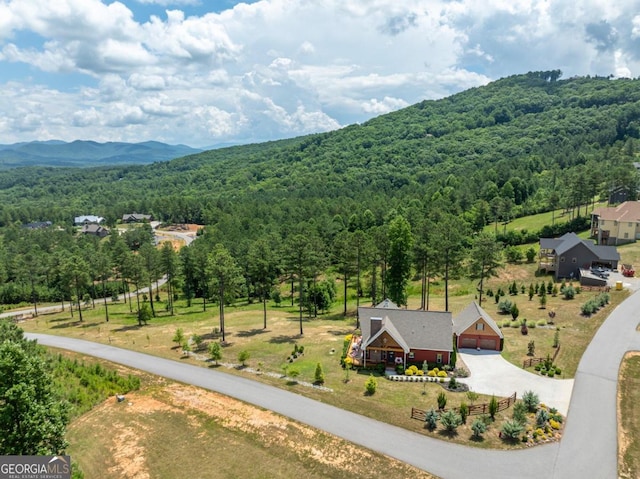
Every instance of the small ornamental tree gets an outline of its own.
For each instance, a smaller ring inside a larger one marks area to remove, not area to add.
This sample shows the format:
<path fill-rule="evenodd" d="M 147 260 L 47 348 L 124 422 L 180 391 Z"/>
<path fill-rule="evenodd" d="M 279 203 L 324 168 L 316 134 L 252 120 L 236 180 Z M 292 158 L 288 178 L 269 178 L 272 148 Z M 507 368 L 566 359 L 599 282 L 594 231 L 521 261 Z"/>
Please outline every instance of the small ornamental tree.
<path fill-rule="evenodd" d="M 325 382 L 325 378 L 323 370 L 322 365 L 318 362 L 316 366 L 315 373 L 314 377 L 315 379 L 316 384 L 322 384 Z"/>
<path fill-rule="evenodd" d="M 481 419 L 480 418 L 476 418 L 473 422 L 471 426 L 471 428 L 473 432 L 473 436 L 476 438 L 481 438 L 482 434 L 487 431 L 486 430 L 486 426 L 485 422 Z"/>
<path fill-rule="evenodd" d="M 459 409 L 459 413 L 463 424 L 466 424 L 467 418 L 469 415 L 469 407 L 465 402 L 461 402 Z"/>
<path fill-rule="evenodd" d="M 437 426 L 437 424 L 439 420 L 439 415 L 433 408 L 425 412 L 425 427 L 430 430 L 434 430 Z"/>
<path fill-rule="evenodd" d="M 478 399 L 479 395 L 477 392 L 470 390 L 466 393 L 467 398 L 471 404 L 472 406 L 477 399 Z"/>
<path fill-rule="evenodd" d="M 241 363 L 243 367 L 246 366 L 246 362 L 250 357 L 250 353 L 246 350 L 241 350 L 238 355 L 238 359 Z"/>
<path fill-rule="evenodd" d="M 522 400 L 526 406 L 528 411 L 532 413 L 536 411 L 538 407 L 539 401 L 538 395 L 531 391 L 525 391 L 522 397 Z"/>
<path fill-rule="evenodd" d="M 200 350 L 201 347 L 203 342 L 203 337 L 200 335 L 195 334 L 193 335 L 192 335 L 191 339 L 195 345 L 196 346 L 196 350 Z"/>
<path fill-rule="evenodd" d="M 176 343 L 178 346 L 182 345 L 184 338 L 184 334 L 182 329 L 181 328 L 177 328 L 173 337 L 172 341 Z"/>
<path fill-rule="evenodd" d="M 186 340 L 183 340 L 182 345 L 181 347 L 183 356 L 188 356 L 191 351 L 192 348 L 191 347 L 188 340 L 184 339 Z"/>
<path fill-rule="evenodd" d="M 519 310 L 516 304 L 514 303 L 511 308 L 510 313 L 514 321 L 518 318 L 519 314 Z"/>
<path fill-rule="evenodd" d="M 558 348 L 560 343 L 559 338 L 560 329 L 558 328 L 556 328 L 556 330 L 554 334 L 554 337 L 552 347 L 554 348 Z"/>
<path fill-rule="evenodd" d="M 529 299 L 530 302 L 535 294 L 533 284 L 530 284 L 529 289 L 528 295 Z"/>
<path fill-rule="evenodd" d="M 527 408 L 526 404 L 522 401 L 518 401 L 514 404 L 513 411 L 513 420 L 521 424 L 526 424 L 527 420 Z"/>
<path fill-rule="evenodd" d="M 544 288 L 541 288 L 541 293 L 539 301 L 540 301 L 540 307 L 545 310 L 547 302 L 547 298 L 546 293 Z"/>
<path fill-rule="evenodd" d="M 287 372 L 287 376 L 291 378 L 294 383 L 297 383 L 297 377 L 299 376 L 300 372 L 298 369 L 294 368 L 290 368 Z"/>
<path fill-rule="evenodd" d="M 377 389 L 377 382 L 376 378 L 372 375 L 370 375 L 365 384 L 365 391 L 367 395 L 374 395 Z"/>
<path fill-rule="evenodd" d="M 488 406 L 488 411 L 490 416 L 492 420 L 495 420 L 495 416 L 498 411 L 498 400 L 494 397 L 496 396 L 492 396 Z"/>
<path fill-rule="evenodd" d="M 445 408 L 447 402 L 447 398 L 444 392 L 443 393 L 442 391 L 438 394 L 437 399 L 438 408 L 441 410 Z"/>
<path fill-rule="evenodd" d="M 441 415 L 440 420 L 441 423 L 447 432 L 453 432 L 462 424 L 462 420 L 461 415 L 457 413 L 453 410 L 449 410 Z"/>
<path fill-rule="evenodd" d="M 516 421 L 507 421 L 502 425 L 501 432 L 503 438 L 511 441 L 515 441 L 519 439 L 524 430 L 524 426 Z"/>
<path fill-rule="evenodd" d="M 529 342 L 527 347 L 528 351 L 527 355 L 530 356 L 534 356 L 535 354 L 535 341 L 531 340 Z"/>
<path fill-rule="evenodd" d="M 222 357 L 222 352 L 220 344 L 217 342 L 210 342 L 209 345 L 208 350 L 210 359 L 214 361 L 217 366 L 218 362 Z"/>
<path fill-rule="evenodd" d="M 534 260 L 536 256 L 536 252 L 534 248 L 532 247 L 528 248 L 525 253 L 526 257 L 528 263 L 532 263 Z"/>

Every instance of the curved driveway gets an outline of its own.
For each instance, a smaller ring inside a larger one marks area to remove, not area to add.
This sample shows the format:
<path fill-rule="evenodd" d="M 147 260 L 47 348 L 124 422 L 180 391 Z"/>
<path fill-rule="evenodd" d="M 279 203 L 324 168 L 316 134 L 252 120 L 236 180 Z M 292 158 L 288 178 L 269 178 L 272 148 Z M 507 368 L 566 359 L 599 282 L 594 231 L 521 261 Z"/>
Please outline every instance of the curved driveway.
<path fill-rule="evenodd" d="M 640 350 L 640 335 L 636 330 L 639 320 L 635 312 L 640 311 L 640 293 L 636 293 L 615 309 L 602 326 L 587 349 L 579 365 L 564 434 L 561 442 L 515 451 L 485 450 L 463 446 L 425 436 L 374 420 L 286 391 L 251 380 L 204 368 L 92 342 L 62 337 L 38 334 L 25 334 L 29 338 L 38 340 L 42 344 L 81 352 L 179 381 L 212 390 L 273 411 L 405 462 L 444 478 L 470 478 L 478 479 L 521 478 L 617 478 L 617 438 L 616 405 L 617 377 L 621 359 L 627 350 Z"/>

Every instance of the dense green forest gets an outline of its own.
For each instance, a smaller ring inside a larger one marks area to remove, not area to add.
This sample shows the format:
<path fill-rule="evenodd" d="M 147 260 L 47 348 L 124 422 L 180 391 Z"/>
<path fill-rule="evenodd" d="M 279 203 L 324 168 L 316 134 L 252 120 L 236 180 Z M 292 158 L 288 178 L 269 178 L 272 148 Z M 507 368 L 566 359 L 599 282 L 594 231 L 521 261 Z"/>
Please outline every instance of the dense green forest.
<path fill-rule="evenodd" d="M 402 304 L 402 289 L 396 285 L 407 281 L 407 263 L 413 275 L 447 278 L 456 276 L 464 255 L 474 250 L 475 234 L 491 223 L 507 221 L 513 217 L 564 207 L 575 221 L 570 228 L 579 229 L 595 197 L 605 197 L 613 188 L 626 191 L 629 199 L 636 199 L 638 181 L 634 164 L 640 132 L 640 80 L 592 77 L 561 80 L 559 70 L 513 76 L 436 101 L 425 101 L 402 110 L 332 132 L 279 141 L 215 150 L 153 165 L 83 169 L 28 168 L 0 172 L 0 225 L 5 231 L 0 253 L 0 277 L 4 290 L 4 304 L 32 298 L 37 285 L 43 298 L 101 296 L 88 287 L 100 280 L 117 284 L 108 266 L 96 267 L 93 252 L 104 248 L 104 262 L 119 263 L 118 276 L 136 284 L 147 280 L 124 267 L 124 250 L 114 238 L 106 246 L 73 237 L 72 217 L 85 213 L 104 216 L 112 226 L 123 213 L 146 212 L 166 222 L 207 224 L 206 232 L 179 258 L 181 267 L 170 273 L 170 252 L 165 252 L 164 273 L 175 276 L 175 287 L 188 297 L 240 295 L 267 297 L 276 276 L 317 299 L 316 309 L 333 291 L 316 281 L 329 266 L 339 277 L 366 276 L 367 285 L 357 284 L 358 292 L 375 299 L 392 290 Z M 64 230 L 46 234 L 23 232 L 18 225 L 36 220 L 51 220 Z M 35 241 L 40 252 L 60 266 L 43 273 L 34 266 L 32 276 L 25 264 L 45 265 L 28 245 Z M 85 264 L 93 272 L 79 283 L 71 264 Z M 231 272 L 234 279 L 229 283 L 214 280 Z M 22 292 L 8 300 L 7 286 Z M 216 261 L 230 265 L 224 272 L 215 269 Z M 216 290 L 220 283 L 235 286 Z M 77 261 L 69 263 L 69 250 Z"/>

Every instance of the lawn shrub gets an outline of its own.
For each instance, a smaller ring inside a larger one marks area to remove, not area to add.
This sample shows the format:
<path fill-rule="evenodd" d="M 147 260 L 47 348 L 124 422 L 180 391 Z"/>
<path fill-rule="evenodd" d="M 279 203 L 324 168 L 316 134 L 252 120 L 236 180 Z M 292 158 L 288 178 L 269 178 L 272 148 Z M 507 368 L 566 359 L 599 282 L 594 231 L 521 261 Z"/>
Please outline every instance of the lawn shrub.
<path fill-rule="evenodd" d="M 502 437 L 507 440 L 515 441 L 519 439 L 521 435 L 524 431 L 524 426 L 516 421 L 508 420 L 503 423 L 501 430 Z"/>
<path fill-rule="evenodd" d="M 414 371 L 410 368 L 409 368 L 405 370 L 404 374 L 407 376 L 412 376 L 414 375 Z"/>
<path fill-rule="evenodd" d="M 433 408 L 425 412 L 425 427 L 429 429 L 430 430 L 434 430 L 437 426 L 437 424 L 439 420 L 439 415 Z"/>
<path fill-rule="evenodd" d="M 473 421 L 471 428 L 473 432 L 473 436 L 476 438 L 480 438 L 484 432 L 486 432 L 487 427 L 485 423 L 481 418 L 478 418 Z"/>
<path fill-rule="evenodd" d="M 511 309 L 512 311 L 513 304 L 510 300 L 506 299 L 501 301 L 500 301 L 498 305 L 498 311 L 502 314 L 511 314 Z"/>
<path fill-rule="evenodd" d="M 441 410 L 444 409 L 446 407 L 447 399 L 446 394 L 442 391 L 438 394 L 437 399 L 438 408 Z"/>
<path fill-rule="evenodd" d="M 453 432 L 462 424 L 462 420 L 461 415 L 457 413 L 453 410 L 449 410 L 441 415 L 440 420 L 441 423 L 447 432 Z"/>
<path fill-rule="evenodd" d="M 377 388 L 377 382 L 376 378 L 372 375 L 370 375 L 365 384 L 365 390 L 367 395 L 372 395 L 376 392 Z"/>
<path fill-rule="evenodd" d="M 539 403 L 539 399 L 538 395 L 533 392 L 529 390 L 524 393 L 522 397 L 522 401 L 523 401 L 527 408 L 528 412 L 535 412 L 538 408 Z"/>
<path fill-rule="evenodd" d="M 541 327 L 546 326 L 547 323 L 546 320 L 542 319 L 540 320 L 538 320 L 536 324 L 537 324 L 537 326 Z"/>
<path fill-rule="evenodd" d="M 436 377 L 436 372 L 433 370 L 429 370 L 427 374 L 428 377 Z"/>
<path fill-rule="evenodd" d="M 447 373 L 444 371 L 439 371 L 437 374 L 438 377 L 441 378 L 445 378 L 447 377 Z"/>

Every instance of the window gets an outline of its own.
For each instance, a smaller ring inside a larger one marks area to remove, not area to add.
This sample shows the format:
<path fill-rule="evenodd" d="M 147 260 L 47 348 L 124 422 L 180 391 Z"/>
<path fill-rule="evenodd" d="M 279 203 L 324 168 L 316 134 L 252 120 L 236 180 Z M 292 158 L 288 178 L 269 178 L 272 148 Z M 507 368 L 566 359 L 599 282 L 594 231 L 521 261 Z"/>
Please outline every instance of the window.
<path fill-rule="evenodd" d="M 624 234 L 624 238 L 627 239 L 629 238 L 629 235 L 626 231 Z"/>
<path fill-rule="evenodd" d="M 476 323 L 476 328 L 474 328 L 478 331 L 484 331 L 484 323 Z"/>
<path fill-rule="evenodd" d="M 632 221 L 631 223 L 630 221 L 628 224 L 629 227 L 632 227 L 633 225 Z"/>
<path fill-rule="evenodd" d="M 565 262 L 565 258 L 563 255 L 561 258 L 560 256 L 560 261 L 561 263 Z"/>
<path fill-rule="evenodd" d="M 436 362 L 439 364 L 443 363 L 442 362 L 442 354 L 440 353 L 437 354 Z"/>
<path fill-rule="evenodd" d="M 573 257 L 571 262 L 574 264 L 577 263 L 577 258 Z"/>
<path fill-rule="evenodd" d="M 408 358 L 410 359 L 414 359 L 414 352 L 409 352 L 408 354 Z"/>

